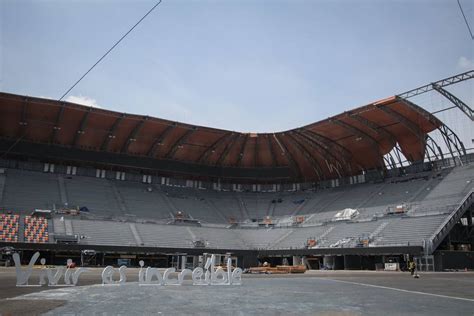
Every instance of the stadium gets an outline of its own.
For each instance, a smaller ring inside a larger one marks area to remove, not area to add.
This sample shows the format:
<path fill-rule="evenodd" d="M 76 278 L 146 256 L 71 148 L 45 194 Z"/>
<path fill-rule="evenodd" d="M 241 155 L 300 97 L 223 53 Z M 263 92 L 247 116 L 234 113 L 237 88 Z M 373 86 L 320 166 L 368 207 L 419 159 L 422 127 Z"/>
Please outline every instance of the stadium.
<path fill-rule="evenodd" d="M 135 267 L 142 258 L 164 268 L 172 263 L 178 268 L 197 264 L 202 253 L 216 253 L 232 257 L 236 264 L 245 268 L 255 267 L 265 261 L 275 265 L 301 263 L 312 269 L 375 269 L 390 261 L 406 267 L 407 254 L 415 257 L 421 270 L 473 269 L 472 250 L 472 202 L 473 158 L 456 134 L 435 116 L 402 96 L 394 96 L 306 126 L 283 132 L 263 134 L 241 133 L 179 123 L 151 117 L 120 113 L 68 103 L 2 93 L 1 97 L 1 164 L 2 246 L 12 246 L 26 253 L 41 249 L 54 264 L 64 263 L 66 257 L 80 261 L 82 251 L 95 251 L 94 264 L 116 264 L 120 257 Z M 474 77 L 473 71 L 431 84 L 438 89 Z M 430 135 L 435 131 L 441 132 L 446 142 L 438 145 Z M 441 146 L 451 151 L 443 153 Z"/>
<path fill-rule="evenodd" d="M 473 200 L 474 158 L 457 135 L 434 115 L 400 95 L 385 99 L 306 126 L 283 132 L 265 134 L 241 133 L 185 124 L 152 117 L 121 113 L 64 102 L 3 93 L 0 97 L 1 139 L 0 199 L 2 208 L 1 239 L 3 263 L 12 265 L 11 252 L 21 252 L 25 265 L 34 252 L 39 251 L 52 265 L 65 265 L 68 258 L 83 266 L 125 265 L 136 268 L 140 260 L 151 266 L 181 269 L 200 267 L 210 254 L 215 254 L 220 265 L 230 258 L 233 265 L 260 272 L 262 265 L 266 273 L 282 273 L 286 269 L 321 270 L 407 270 L 409 260 L 415 260 L 419 272 L 474 269 L 473 250 Z M 474 75 L 471 71 L 407 92 L 412 95 L 434 89 L 471 79 Z M 446 144 L 438 144 L 431 136 L 437 130 Z"/>
<path fill-rule="evenodd" d="M 90 106 L 63 99 L 88 73 L 158 5 L 160 1 L 59 99 L 0 91 L 0 314 L 201 314 L 318 315 L 415 314 L 471 314 L 473 309 L 474 231 L 474 161 L 473 110 L 465 99 L 472 97 L 473 69 L 445 78 L 431 78 L 430 82 L 405 92 L 393 91 L 394 95 L 327 117 L 313 117 L 313 123 L 273 132 L 242 132 L 147 115 L 117 111 L 113 104 L 101 107 Z M 194 269 L 207 269 L 210 262 L 227 273 L 230 286 L 232 269 L 243 268 L 242 283 L 227 287 L 167 287 L 162 285 L 181 285 L 194 279 Z M 165 271 L 158 287 L 145 287 L 143 267 Z M 20 283 L 21 265 L 33 268 L 25 281 Z M 85 271 L 71 286 L 68 271 Z M 182 283 L 166 283 L 168 270 Z M 108 268 L 111 285 L 104 282 Z M 121 281 L 112 281 L 119 272 Z M 184 273 L 193 274 L 184 281 Z M 462 89 L 469 85 L 467 96 Z M 65 284 L 57 283 L 63 276 Z"/>

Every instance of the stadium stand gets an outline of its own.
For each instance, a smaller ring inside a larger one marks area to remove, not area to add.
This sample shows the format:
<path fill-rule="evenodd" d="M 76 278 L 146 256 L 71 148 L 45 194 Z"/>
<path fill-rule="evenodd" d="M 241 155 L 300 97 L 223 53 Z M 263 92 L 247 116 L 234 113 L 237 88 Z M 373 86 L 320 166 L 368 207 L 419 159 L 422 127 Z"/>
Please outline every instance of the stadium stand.
<path fill-rule="evenodd" d="M 68 205 L 78 207 L 87 207 L 90 211 L 102 216 L 109 217 L 122 213 L 121 212 L 119 205 L 110 183 L 109 180 L 103 179 L 97 179 L 89 177 L 76 176 L 74 177 L 67 177 L 64 182 L 68 199 Z"/>
<path fill-rule="evenodd" d="M 45 173 L 14 169 L 7 169 L 6 171 L 5 186 L 2 203 L 4 208 L 19 211 L 17 212 L 24 211 L 30 212 L 35 209 L 52 209 L 54 205 L 60 205 L 60 201 L 57 177 L 56 174 Z"/>
<path fill-rule="evenodd" d="M 262 229 L 251 229 L 241 230 L 240 237 L 245 244 L 252 249 L 269 249 L 273 248 L 274 243 L 279 241 L 283 239 L 292 229 L 268 228 Z"/>
<path fill-rule="evenodd" d="M 48 222 L 47 218 L 30 216 L 25 216 L 24 221 L 24 238 L 26 242 L 35 243 L 45 243 L 49 242 Z"/>
<path fill-rule="evenodd" d="M 404 217 L 396 219 L 391 219 L 389 223 L 381 233 L 376 238 L 375 245 L 422 245 L 422 240 L 427 240 L 430 236 L 446 217 L 444 216 L 425 216 L 421 217 Z"/>
<path fill-rule="evenodd" d="M 313 238 L 317 240 L 324 238 L 324 234 L 331 229 L 329 226 L 316 226 L 312 227 L 307 227 L 291 229 L 284 235 L 285 237 L 279 240 L 274 243 L 273 247 L 277 249 L 284 249 L 303 248 L 306 246 L 306 242 L 309 238 Z"/>
<path fill-rule="evenodd" d="M 164 225 L 142 224 L 137 224 L 136 226 L 138 231 L 145 246 L 162 247 L 185 248 L 189 248 L 193 246 L 192 237 L 189 232 L 185 227 L 179 226 Z"/>
<path fill-rule="evenodd" d="M 174 211 L 169 207 L 168 207 L 161 192 L 154 186 L 144 184 L 129 182 L 115 182 L 115 185 L 120 193 L 121 197 L 122 197 L 127 209 L 127 214 L 141 218 L 150 218 L 163 219 L 170 218 L 170 214 Z"/>
<path fill-rule="evenodd" d="M 389 179 L 382 183 L 351 185 L 337 188 L 303 192 L 289 193 L 247 193 L 223 192 L 156 185 L 151 186 L 129 181 L 118 181 L 79 176 L 67 177 L 64 181 L 70 208 L 86 207 L 90 211 L 81 215 L 101 218 L 118 219 L 126 215 L 134 220 L 161 220 L 173 218 L 175 212 L 180 211 L 204 223 L 229 223 L 229 217 L 241 222 L 265 218 L 273 204 L 274 223 L 280 217 L 286 217 L 299 208 L 298 214 L 306 215 L 306 223 L 310 224 L 323 223 L 331 220 L 338 211 L 347 208 L 353 208 L 359 211 L 358 219 L 384 215 L 389 207 L 404 204 L 411 206 L 411 213 L 424 212 L 429 209 L 454 206 L 472 188 L 474 169 L 471 164 L 461 167 L 427 174 L 408 180 L 403 178 Z M 46 173 L 7 169 L 6 186 L 3 196 L 3 207 L 20 213 L 32 211 L 41 206 L 56 208 L 65 207 L 59 203 L 59 192 L 57 176 Z M 113 191 L 115 185 L 125 206 L 126 214 Z M 241 212 L 240 201 L 244 201 L 246 212 Z M 35 199 L 41 202 L 35 204 Z M 247 212 L 249 217 L 244 217 Z"/>
<path fill-rule="evenodd" d="M 73 233 L 79 235 L 80 242 L 84 244 L 101 245 L 131 246 L 130 245 L 136 246 L 132 233 L 129 227 L 128 223 L 115 222 L 111 221 L 102 221 L 80 220 L 71 220 Z"/>
<path fill-rule="evenodd" d="M 241 234 L 240 230 L 210 227 L 193 227 L 189 230 L 191 230 L 194 236 L 195 240 L 201 241 L 205 242 L 206 247 L 210 248 L 223 249 L 247 249 L 250 247 L 245 244 L 241 237 L 240 239 Z"/>
<path fill-rule="evenodd" d="M 0 214 L 0 241 L 11 242 L 18 242 L 19 222 L 19 215 L 4 214 Z"/>

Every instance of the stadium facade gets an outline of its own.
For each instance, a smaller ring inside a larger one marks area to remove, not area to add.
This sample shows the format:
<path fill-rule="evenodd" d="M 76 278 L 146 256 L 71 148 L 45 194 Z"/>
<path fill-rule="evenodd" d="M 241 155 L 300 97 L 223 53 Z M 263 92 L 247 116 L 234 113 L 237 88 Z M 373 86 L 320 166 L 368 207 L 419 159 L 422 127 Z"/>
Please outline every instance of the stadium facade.
<path fill-rule="evenodd" d="M 154 265 L 197 266 L 203 253 L 214 253 L 232 257 L 243 267 L 255 266 L 260 262 L 304 264 L 313 268 L 346 269 L 375 269 L 388 262 L 404 263 L 409 255 L 417 258 L 421 269 L 432 270 L 474 268 L 473 208 L 474 158 L 452 130 L 431 113 L 402 96 L 394 96 L 303 127 L 277 133 L 242 133 L 105 110 L 70 103 L 0 92 L 0 246 L 13 248 L 27 254 L 41 250 L 51 263 L 64 262 L 68 257 L 99 265 L 125 262 L 135 266 L 141 258 Z M 445 143 L 442 147 L 429 135 L 434 131 L 441 132 Z"/>

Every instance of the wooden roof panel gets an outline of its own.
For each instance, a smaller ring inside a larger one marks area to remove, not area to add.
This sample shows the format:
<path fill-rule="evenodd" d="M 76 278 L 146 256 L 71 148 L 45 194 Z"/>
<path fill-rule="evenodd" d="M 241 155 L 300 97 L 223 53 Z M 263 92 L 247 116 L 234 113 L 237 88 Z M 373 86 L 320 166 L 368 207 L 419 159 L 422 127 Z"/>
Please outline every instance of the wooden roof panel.
<path fill-rule="evenodd" d="M 52 141 L 61 145 L 97 151 L 103 150 L 124 155 L 149 156 L 159 159 L 168 159 L 212 166 L 225 166 L 249 168 L 294 167 L 284 147 L 290 152 L 296 166 L 306 180 L 318 178 L 313 168 L 315 164 L 319 165 L 325 177 L 334 177 L 334 171 L 327 167 L 327 161 L 343 165 L 344 176 L 359 173 L 361 168 L 367 169 L 381 167 L 383 163 L 382 155 L 390 151 L 398 141 L 406 156 L 413 160 L 421 159 L 425 148 L 424 139 L 425 135 L 441 125 L 440 121 L 417 105 L 396 97 L 390 97 L 314 123 L 287 132 L 255 134 L 234 132 L 139 115 L 120 113 L 71 103 L 39 98 L 0 93 L 0 137 L 14 139 L 21 137 L 27 141 L 50 144 Z M 412 126 L 416 126 L 420 134 L 414 133 Z M 26 117 L 27 126 L 22 123 L 22 116 Z M 59 115 L 62 107 L 64 111 Z M 89 113 L 86 120 L 85 113 Z"/>

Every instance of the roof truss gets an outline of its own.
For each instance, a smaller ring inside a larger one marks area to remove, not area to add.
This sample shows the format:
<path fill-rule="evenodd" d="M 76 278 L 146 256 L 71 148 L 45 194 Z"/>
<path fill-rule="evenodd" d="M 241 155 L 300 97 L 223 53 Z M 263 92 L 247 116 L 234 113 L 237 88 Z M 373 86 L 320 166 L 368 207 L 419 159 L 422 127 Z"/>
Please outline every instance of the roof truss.
<path fill-rule="evenodd" d="M 221 165 L 226 158 L 231 149 L 236 142 L 236 140 L 239 136 L 241 134 L 236 133 L 232 135 L 234 135 L 229 141 L 226 145 L 226 146 L 216 162 L 216 165 Z"/>
<path fill-rule="evenodd" d="M 27 115 L 28 109 L 28 98 L 26 97 L 23 98 L 22 106 L 21 115 L 19 123 L 20 127 L 20 136 L 18 137 L 22 138 L 26 136 L 28 123 L 27 120 L 28 113 Z"/>
<path fill-rule="evenodd" d="M 286 135 L 292 139 L 299 150 L 303 152 L 303 154 L 309 163 L 311 164 L 312 168 L 317 176 L 320 181 L 324 178 L 322 169 L 319 163 L 316 159 L 307 149 L 304 145 L 300 143 L 298 139 L 290 132 L 286 134 Z"/>
<path fill-rule="evenodd" d="M 117 129 L 124 118 L 126 114 L 122 114 L 121 116 L 117 118 L 106 136 L 105 137 L 102 143 L 101 148 L 102 151 L 107 151 L 110 141 L 115 138 L 115 135 L 114 135 Z"/>
<path fill-rule="evenodd" d="M 408 100 L 403 98 L 397 97 L 397 101 L 401 102 L 407 105 L 411 109 L 419 114 L 429 121 L 433 126 L 438 127 L 442 125 L 443 125 L 443 123 L 431 113 L 420 107 Z"/>
<path fill-rule="evenodd" d="M 397 120 L 408 129 L 418 138 L 422 140 L 424 139 L 423 134 L 419 127 L 411 121 L 404 116 L 392 109 L 386 106 L 377 106 L 377 108 Z"/>
<path fill-rule="evenodd" d="M 138 134 L 143 126 L 146 120 L 148 120 L 148 117 L 145 117 L 145 118 L 139 121 L 132 130 L 128 136 L 125 142 L 122 147 L 121 152 L 124 153 L 128 153 L 128 150 L 131 143 L 136 141 L 136 138 Z"/>
<path fill-rule="evenodd" d="M 345 166 L 347 171 L 351 171 L 350 165 L 347 165 L 345 161 L 339 158 L 330 151 L 316 142 L 308 136 L 295 129 L 293 137 L 296 137 L 300 139 L 300 141 L 307 143 L 311 148 L 315 150 L 323 157 L 327 164 L 328 169 L 331 173 L 334 169 L 338 174 L 341 178 L 341 171 L 340 173 L 341 166 Z"/>
<path fill-rule="evenodd" d="M 373 132 L 377 134 L 379 134 L 388 139 L 395 144 L 397 141 L 395 137 L 389 132 L 385 129 L 377 124 L 355 113 L 347 116 L 349 117 L 364 125 L 365 126 Z"/>
<path fill-rule="evenodd" d="M 408 98 L 425 93 L 434 89 L 434 85 L 441 87 L 443 87 L 474 78 L 474 70 L 471 70 L 464 73 L 458 74 L 454 76 L 437 81 L 431 84 L 416 88 L 398 95 L 398 97 L 403 98 Z"/>
<path fill-rule="evenodd" d="M 226 133 L 220 137 L 213 143 L 205 149 L 205 150 L 200 156 L 197 161 L 199 163 L 208 163 L 208 157 L 209 157 L 211 153 L 215 152 L 216 149 L 228 138 L 233 134 L 231 132 L 227 132 L 229 133 Z"/>
<path fill-rule="evenodd" d="M 242 161 L 244 154 L 245 148 L 247 144 L 249 138 L 249 134 L 245 134 L 244 136 L 244 140 L 242 144 L 239 152 L 238 157 L 236 164 L 236 166 L 241 166 Z"/>
<path fill-rule="evenodd" d="M 75 134 L 72 146 L 74 147 L 77 146 L 78 143 L 80 138 L 85 132 L 85 131 L 87 124 L 89 115 L 91 111 L 91 108 L 89 108 L 89 110 L 85 112 L 81 120 L 81 122 L 79 128 L 76 132 L 76 134 Z"/>
<path fill-rule="evenodd" d="M 270 152 L 272 160 L 272 167 L 274 167 L 278 164 L 277 163 L 276 157 L 274 149 L 272 145 L 271 136 L 272 135 L 268 134 L 266 136 L 268 143 L 268 145 Z"/>
<path fill-rule="evenodd" d="M 28 102 L 28 98 L 26 97 L 25 97 L 22 104 L 21 117 L 21 121 L 18 123 L 23 127 L 24 127 L 28 125 L 27 120 Z"/>
<path fill-rule="evenodd" d="M 161 146 L 166 138 L 176 126 L 176 124 L 170 124 L 172 125 L 168 125 L 165 129 L 155 140 L 150 147 L 147 153 L 147 156 L 151 157 L 155 157 L 158 150 L 159 146 Z"/>
<path fill-rule="evenodd" d="M 435 84 L 433 84 L 433 88 L 439 93 L 441 94 L 457 107 L 467 116 L 472 120 L 470 121 L 474 121 L 474 111 L 465 103 L 460 99 L 448 91 L 444 89 L 440 86 Z"/>
<path fill-rule="evenodd" d="M 371 136 L 363 131 L 353 126 L 352 125 L 337 119 L 332 119 L 331 122 L 342 127 L 361 138 L 364 139 L 368 140 L 371 145 L 372 150 L 378 155 L 380 154 L 379 145 L 376 139 L 375 139 Z"/>
<path fill-rule="evenodd" d="M 61 128 L 60 126 L 62 119 L 65 107 L 65 103 L 61 102 L 60 108 L 57 115 L 51 136 L 50 141 L 50 143 L 56 143 L 57 134 Z"/>
<path fill-rule="evenodd" d="M 174 156 L 176 152 L 186 141 L 189 137 L 190 136 L 195 132 L 196 128 L 195 127 L 193 128 L 188 130 L 176 141 L 175 142 L 165 156 L 166 159 L 172 159 Z"/>
<path fill-rule="evenodd" d="M 259 146 L 258 141 L 259 137 L 257 137 L 259 136 L 255 137 L 254 156 L 254 167 L 257 167 L 258 165 L 258 156 Z"/>
<path fill-rule="evenodd" d="M 297 176 L 297 178 L 301 178 L 302 176 L 302 174 L 298 164 L 296 162 L 293 156 L 284 143 L 278 136 L 279 135 L 275 133 L 273 136 L 278 143 L 279 144 L 282 146 L 282 149 L 285 156 L 286 156 L 290 166 L 291 166 Z"/>
<path fill-rule="evenodd" d="M 339 143 L 335 141 L 308 129 L 303 128 L 299 130 L 300 132 L 327 150 L 334 151 L 336 155 L 338 155 L 345 160 L 352 160 L 353 156 L 351 152 L 343 146 L 339 144 Z"/>

